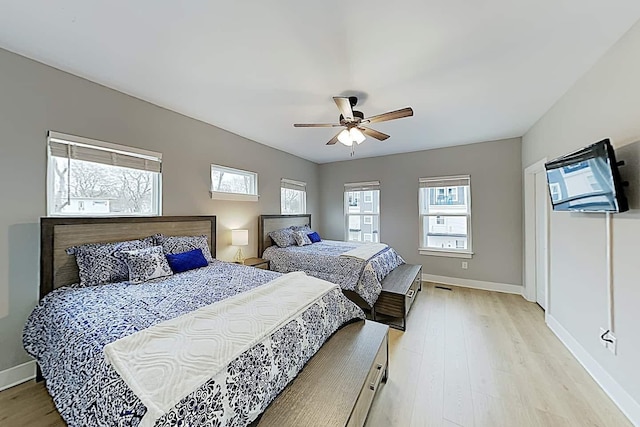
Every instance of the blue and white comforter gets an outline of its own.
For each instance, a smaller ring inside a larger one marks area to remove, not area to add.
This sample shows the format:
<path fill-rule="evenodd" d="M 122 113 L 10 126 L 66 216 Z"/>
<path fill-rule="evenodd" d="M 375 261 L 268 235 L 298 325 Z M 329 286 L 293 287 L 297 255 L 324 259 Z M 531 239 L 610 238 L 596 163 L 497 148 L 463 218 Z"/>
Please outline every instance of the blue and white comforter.
<path fill-rule="evenodd" d="M 287 273 L 295 271 L 303 271 L 309 275 L 323 279 L 340 285 L 342 289 L 355 292 L 372 307 L 375 303 L 382 289 L 381 281 L 394 269 L 405 262 L 392 247 L 388 247 L 366 261 L 360 259 L 345 257 L 340 257 L 340 255 L 361 245 L 363 243 L 323 240 L 323 241 L 304 246 L 292 246 L 281 248 L 275 245 L 268 247 L 261 257 L 270 261 L 270 267 L 274 272 Z"/>
<path fill-rule="evenodd" d="M 103 348 L 107 344 L 146 328 L 269 282 L 280 274 L 249 267 L 215 261 L 210 266 L 139 285 L 121 283 L 81 288 L 61 288 L 47 295 L 32 312 L 24 329 L 23 340 L 25 348 L 39 363 L 49 391 L 61 415 L 70 426 L 137 426 L 147 410 L 117 373 L 104 360 Z M 244 426 L 254 420 L 294 377 L 333 332 L 349 320 L 365 318 L 363 312 L 349 301 L 336 289 L 281 328 L 234 360 L 224 371 L 182 400 L 168 413 L 157 421 L 156 426 L 184 425 L 195 426 Z"/>

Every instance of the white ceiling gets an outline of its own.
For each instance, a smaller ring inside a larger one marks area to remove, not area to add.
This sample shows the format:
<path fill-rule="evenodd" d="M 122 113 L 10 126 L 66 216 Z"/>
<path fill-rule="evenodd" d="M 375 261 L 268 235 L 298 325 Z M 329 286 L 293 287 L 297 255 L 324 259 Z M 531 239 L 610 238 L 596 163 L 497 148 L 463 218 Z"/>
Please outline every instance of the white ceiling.
<path fill-rule="evenodd" d="M 338 113 L 331 96 L 362 94 L 358 107 L 368 116 L 412 105 L 414 117 L 371 126 L 393 136 L 384 142 L 369 139 L 355 151 L 358 158 L 519 136 L 523 135 L 583 73 L 640 18 L 640 0 L 469 0 L 349 1 L 327 0 L 312 2 L 296 0 L 246 1 L 176 0 L 0 0 L 0 46 L 104 85 L 318 163 L 349 159 L 348 147 L 324 145 L 338 129 L 293 129 L 293 122 L 336 122 Z"/>

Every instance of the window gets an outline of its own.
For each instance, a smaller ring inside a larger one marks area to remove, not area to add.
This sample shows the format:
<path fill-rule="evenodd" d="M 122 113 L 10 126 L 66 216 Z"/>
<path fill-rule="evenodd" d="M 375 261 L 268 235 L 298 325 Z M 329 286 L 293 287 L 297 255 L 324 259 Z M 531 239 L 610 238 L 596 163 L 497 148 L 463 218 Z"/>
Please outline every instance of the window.
<path fill-rule="evenodd" d="M 471 209 L 470 176 L 456 176 L 454 177 L 430 178 L 422 178 L 418 181 L 420 185 L 419 194 L 420 235 L 420 253 L 424 255 L 432 255 L 471 258 L 472 254 L 471 237 Z"/>
<path fill-rule="evenodd" d="M 306 183 L 282 178 L 281 181 L 281 214 L 306 214 Z"/>
<path fill-rule="evenodd" d="M 380 242 L 380 183 L 377 181 L 367 182 L 345 184 L 344 200 L 345 220 L 345 237 L 347 241 L 364 242 Z"/>
<path fill-rule="evenodd" d="M 258 175 L 253 172 L 216 165 L 211 165 L 211 198 L 225 200 L 252 201 L 258 201 Z"/>
<path fill-rule="evenodd" d="M 48 215 L 92 216 L 101 215 L 161 215 L 161 177 L 162 155 L 158 153 L 50 131 L 48 135 L 47 208 Z"/>

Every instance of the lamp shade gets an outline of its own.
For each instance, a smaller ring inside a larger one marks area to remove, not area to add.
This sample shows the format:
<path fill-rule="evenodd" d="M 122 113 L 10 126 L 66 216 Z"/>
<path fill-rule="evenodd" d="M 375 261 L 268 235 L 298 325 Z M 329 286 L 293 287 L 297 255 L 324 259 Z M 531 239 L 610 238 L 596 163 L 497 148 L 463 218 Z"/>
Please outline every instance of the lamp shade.
<path fill-rule="evenodd" d="M 357 143 L 358 144 L 362 143 L 366 138 L 362 132 L 358 129 L 354 127 L 355 128 L 351 128 L 349 132 L 351 140 Z"/>
<path fill-rule="evenodd" d="M 352 139 L 351 139 L 349 131 L 347 129 L 343 129 L 338 136 L 338 141 L 347 146 L 351 146 L 353 143 Z"/>
<path fill-rule="evenodd" d="M 247 246 L 248 244 L 248 230 L 244 229 L 235 229 L 237 230 L 232 230 L 232 245 L 235 246 Z"/>

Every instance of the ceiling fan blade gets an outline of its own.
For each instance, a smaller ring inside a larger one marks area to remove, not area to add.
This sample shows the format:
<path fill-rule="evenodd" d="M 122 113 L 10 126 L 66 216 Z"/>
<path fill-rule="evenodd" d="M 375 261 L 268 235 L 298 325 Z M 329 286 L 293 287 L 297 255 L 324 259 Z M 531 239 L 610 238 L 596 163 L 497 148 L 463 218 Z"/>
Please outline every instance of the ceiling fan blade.
<path fill-rule="evenodd" d="M 297 127 L 340 127 L 344 125 L 339 124 L 330 124 L 326 123 L 324 124 L 295 124 L 292 126 Z"/>
<path fill-rule="evenodd" d="M 336 104 L 345 121 L 350 122 L 348 121 L 353 121 L 354 117 L 351 105 L 349 98 L 345 97 L 333 97 L 334 101 Z"/>
<path fill-rule="evenodd" d="M 332 145 L 336 144 L 337 141 L 338 143 L 338 137 L 342 131 L 341 131 L 332 138 L 326 145 Z"/>
<path fill-rule="evenodd" d="M 383 141 L 389 138 L 391 136 L 373 129 L 361 126 L 362 127 L 358 127 L 365 135 L 374 138 L 378 140 Z"/>
<path fill-rule="evenodd" d="M 405 108 L 385 113 L 367 118 L 362 121 L 362 123 L 375 123 L 393 120 L 401 118 L 413 116 L 413 111 L 411 107 L 407 107 Z"/>

